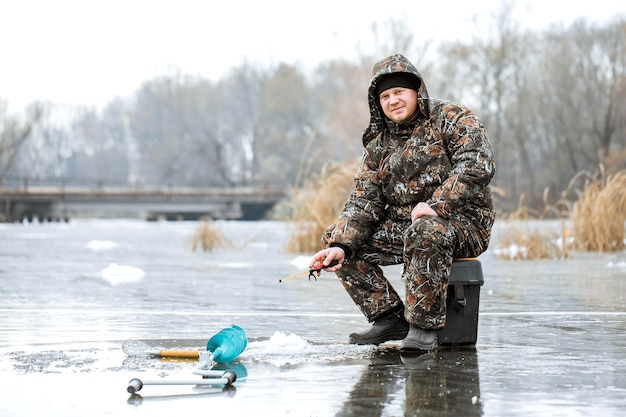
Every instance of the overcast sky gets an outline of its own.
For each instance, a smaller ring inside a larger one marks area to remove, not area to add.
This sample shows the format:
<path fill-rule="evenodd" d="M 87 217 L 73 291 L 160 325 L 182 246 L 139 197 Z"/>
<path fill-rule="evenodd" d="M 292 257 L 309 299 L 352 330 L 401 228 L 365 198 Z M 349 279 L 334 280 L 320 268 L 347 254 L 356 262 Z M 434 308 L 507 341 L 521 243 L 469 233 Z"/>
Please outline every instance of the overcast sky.
<path fill-rule="evenodd" d="M 8 101 L 13 111 L 36 99 L 74 105 L 102 105 L 117 96 L 128 97 L 146 80 L 177 70 L 216 79 L 245 60 L 267 66 L 282 62 L 312 66 L 324 60 L 337 57 L 353 58 L 357 47 L 369 53 L 372 37 L 372 25 L 405 15 L 415 33 L 426 33 L 428 38 L 453 40 L 466 35 L 475 28 L 470 19 L 475 16 L 488 22 L 502 0 L 456 0 L 434 1 L 412 0 L 379 1 L 363 0 L 317 0 L 308 2 L 297 0 L 204 0 L 0 0 L 0 99 Z M 539 29 L 551 24 L 567 25 L 577 18 L 585 17 L 594 22 L 604 23 L 618 15 L 625 16 L 626 2 L 622 0 L 601 0 L 585 1 L 517 0 L 514 15 L 526 28 Z"/>

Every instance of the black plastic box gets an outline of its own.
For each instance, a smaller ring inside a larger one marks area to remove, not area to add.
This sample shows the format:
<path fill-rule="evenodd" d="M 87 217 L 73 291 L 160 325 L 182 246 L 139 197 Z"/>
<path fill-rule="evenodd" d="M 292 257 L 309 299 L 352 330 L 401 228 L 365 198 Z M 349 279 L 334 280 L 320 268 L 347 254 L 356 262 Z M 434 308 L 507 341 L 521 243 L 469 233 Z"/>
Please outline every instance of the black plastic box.
<path fill-rule="evenodd" d="M 447 299 L 447 315 L 445 327 L 438 332 L 439 346 L 474 346 L 477 340 L 480 288 L 484 282 L 481 264 L 477 259 L 453 261 L 448 288 Z"/>

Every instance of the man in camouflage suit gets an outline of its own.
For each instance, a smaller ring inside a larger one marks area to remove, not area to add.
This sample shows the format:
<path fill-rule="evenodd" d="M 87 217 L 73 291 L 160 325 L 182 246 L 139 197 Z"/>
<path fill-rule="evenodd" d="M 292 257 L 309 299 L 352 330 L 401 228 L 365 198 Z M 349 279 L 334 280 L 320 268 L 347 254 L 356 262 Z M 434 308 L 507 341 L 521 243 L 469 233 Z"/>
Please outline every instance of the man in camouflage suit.
<path fill-rule="evenodd" d="M 472 111 L 461 104 L 430 98 L 420 72 L 403 55 L 393 55 L 374 64 L 368 92 L 370 122 L 362 137 L 364 149 L 362 160 L 355 178 L 355 187 L 336 222 L 327 229 L 322 238 L 323 249 L 312 257 L 311 264 L 321 260 L 327 266 L 335 259 L 339 264 L 325 270 L 336 273 L 348 293 L 372 325 L 366 332 L 350 334 L 349 342 L 359 344 L 377 344 L 390 340 L 402 340 L 401 350 L 430 351 L 438 346 L 437 331 L 445 326 L 447 288 L 453 259 L 463 257 L 476 257 L 487 249 L 495 216 L 489 185 L 495 171 L 493 152 L 483 125 Z M 383 274 L 381 266 L 403 263 L 404 301 Z"/>

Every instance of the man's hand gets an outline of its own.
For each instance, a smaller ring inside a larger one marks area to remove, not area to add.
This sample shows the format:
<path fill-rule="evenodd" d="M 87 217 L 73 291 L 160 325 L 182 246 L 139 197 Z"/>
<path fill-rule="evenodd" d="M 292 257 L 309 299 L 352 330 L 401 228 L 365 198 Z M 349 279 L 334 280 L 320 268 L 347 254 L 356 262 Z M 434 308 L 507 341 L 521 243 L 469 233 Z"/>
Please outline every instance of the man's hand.
<path fill-rule="evenodd" d="M 322 262 L 323 266 L 328 266 L 334 259 L 339 263 L 336 265 L 331 267 L 325 268 L 325 271 L 330 272 L 334 272 L 341 268 L 343 262 L 345 258 L 344 250 L 338 247 L 333 247 L 326 249 L 322 250 L 315 254 L 311 259 L 309 266 L 310 270 L 316 262 Z M 319 277 L 319 271 L 318 274 Z"/>
<path fill-rule="evenodd" d="M 419 217 L 426 216 L 438 216 L 438 215 L 428 204 L 424 202 L 419 202 L 413 209 L 411 213 L 411 221 L 413 222 L 419 218 Z"/>

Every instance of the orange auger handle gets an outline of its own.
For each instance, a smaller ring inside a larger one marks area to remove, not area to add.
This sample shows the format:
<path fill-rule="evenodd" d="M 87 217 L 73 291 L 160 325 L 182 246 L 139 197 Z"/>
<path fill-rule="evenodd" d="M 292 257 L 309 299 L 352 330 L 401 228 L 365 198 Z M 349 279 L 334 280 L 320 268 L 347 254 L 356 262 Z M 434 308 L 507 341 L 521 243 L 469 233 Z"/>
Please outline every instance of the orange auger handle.
<path fill-rule="evenodd" d="M 199 351 L 179 350 L 162 350 L 154 353 L 154 355 L 161 357 L 179 358 L 198 359 L 199 357 Z"/>

